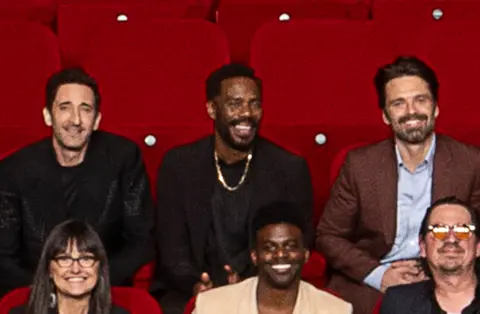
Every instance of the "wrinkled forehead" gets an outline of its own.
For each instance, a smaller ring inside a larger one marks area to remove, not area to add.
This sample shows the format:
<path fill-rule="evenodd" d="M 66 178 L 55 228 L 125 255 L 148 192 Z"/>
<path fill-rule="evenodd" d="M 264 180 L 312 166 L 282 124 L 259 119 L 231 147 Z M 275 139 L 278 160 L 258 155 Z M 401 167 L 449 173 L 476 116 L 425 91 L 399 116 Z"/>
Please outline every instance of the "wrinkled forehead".
<path fill-rule="evenodd" d="M 429 218 L 429 225 L 433 225 L 440 224 L 444 225 L 467 224 L 471 224 L 473 223 L 471 215 L 468 209 L 461 205 L 457 204 L 443 204 L 433 209 Z"/>
<path fill-rule="evenodd" d="M 241 95 L 252 96 L 256 96 L 260 93 L 256 82 L 254 79 L 247 77 L 232 77 L 234 78 L 229 78 L 222 81 L 221 86 L 221 95 L 225 96 L 229 96 L 231 97 Z"/>
<path fill-rule="evenodd" d="M 276 224 L 270 224 L 263 227 L 258 231 L 257 235 L 257 239 L 263 242 L 282 242 L 290 240 L 302 241 L 302 233 L 300 229 L 296 226 L 291 224 L 285 223 L 278 223 Z"/>

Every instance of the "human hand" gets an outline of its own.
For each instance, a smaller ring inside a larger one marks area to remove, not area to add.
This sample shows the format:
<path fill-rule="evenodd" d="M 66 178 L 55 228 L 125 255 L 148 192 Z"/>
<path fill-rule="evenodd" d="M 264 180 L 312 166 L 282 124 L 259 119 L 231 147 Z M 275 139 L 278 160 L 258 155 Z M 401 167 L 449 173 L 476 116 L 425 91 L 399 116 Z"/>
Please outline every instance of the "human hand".
<path fill-rule="evenodd" d="M 233 284 L 237 283 L 241 281 L 240 277 L 237 272 L 233 271 L 233 270 L 230 265 L 225 265 L 224 268 L 227 273 L 227 278 L 228 284 Z"/>
<path fill-rule="evenodd" d="M 419 264 L 417 260 L 404 260 L 400 261 L 394 262 L 384 274 L 381 285 L 381 291 L 385 292 L 389 287 L 398 285 L 414 283 L 426 279 L 426 277 Z"/>
<path fill-rule="evenodd" d="M 209 277 L 208 273 L 202 273 L 200 280 L 201 281 L 194 285 L 193 292 L 194 296 L 198 295 L 200 293 L 208 290 L 212 288 L 213 288 L 213 284 Z"/>

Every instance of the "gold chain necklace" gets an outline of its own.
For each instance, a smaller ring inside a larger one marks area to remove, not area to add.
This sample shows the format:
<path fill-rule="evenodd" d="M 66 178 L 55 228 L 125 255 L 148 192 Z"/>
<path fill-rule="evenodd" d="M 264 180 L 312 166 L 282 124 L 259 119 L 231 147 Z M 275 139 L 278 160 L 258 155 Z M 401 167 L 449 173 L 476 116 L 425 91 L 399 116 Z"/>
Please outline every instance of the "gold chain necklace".
<path fill-rule="evenodd" d="M 217 174 L 218 179 L 223 186 L 223 187 L 229 191 L 235 191 L 240 188 L 240 187 L 244 182 L 247 176 L 247 175 L 252 157 L 252 152 L 248 153 L 247 160 L 244 171 L 241 178 L 236 186 L 232 187 L 227 184 L 222 174 L 221 169 L 219 163 L 219 159 L 216 151 L 215 150 L 214 155 Z"/>

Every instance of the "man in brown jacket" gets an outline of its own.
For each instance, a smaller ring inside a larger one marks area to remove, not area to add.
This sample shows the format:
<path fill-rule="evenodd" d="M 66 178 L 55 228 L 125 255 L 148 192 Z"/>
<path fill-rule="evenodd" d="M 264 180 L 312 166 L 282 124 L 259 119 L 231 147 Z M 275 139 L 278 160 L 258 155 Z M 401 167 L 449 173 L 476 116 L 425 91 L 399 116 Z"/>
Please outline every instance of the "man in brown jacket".
<path fill-rule="evenodd" d="M 334 186 L 317 230 L 316 248 L 325 256 L 333 271 L 328 287 L 338 292 L 344 299 L 353 304 L 355 314 L 370 314 L 381 293 L 391 286 L 416 282 L 426 279 L 418 263 L 419 252 L 418 232 L 426 210 L 433 200 L 453 195 L 475 208 L 480 208 L 480 151 L 448 137 L 434 133 L 435 120 L 439 115 L 438 96 L 439 85 L 434 71 L 418 58 L 400 57 L 393 63 L 379 69 L 375 78 L 375 83 L 384 122 L 392 128 L 393 138 L 349 152 Z"/>

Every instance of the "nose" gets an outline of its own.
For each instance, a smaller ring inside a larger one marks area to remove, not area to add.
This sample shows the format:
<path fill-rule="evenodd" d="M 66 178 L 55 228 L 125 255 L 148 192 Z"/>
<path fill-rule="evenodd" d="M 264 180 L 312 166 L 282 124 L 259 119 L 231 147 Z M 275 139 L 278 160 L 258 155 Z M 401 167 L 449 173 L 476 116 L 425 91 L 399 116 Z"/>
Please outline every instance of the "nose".
<path fill-rule="evenodd" d="M 71 266 L 71 272 L 74 273 L 78 273 L 80 272 L 80 268 L 79 261 L 75 260 L 75 262 L 74 260 Z"/>
<path fill-rule="evenodd" d="M 282 258 L 286 256 L 287 255 L 284 249 L 281 248 L 277 250 L 276 253 L 276 257 L 278 258 Z"/>
<path fill-rule="evenodd" d="M 81 125 L 81 115 L 78 109 L 73 109 L 75 110 L 72 110 L 70 117 L 71 122 L 75 125 Z"/>
<path fill-rule="evenodd" d="M 417 112 L 416 105 L 414 101 L 412 100 L 408 101 L 407 100 L 406 110 L 407 108 L 407 113 L 409 114 L 413 114 Z"/>
<path fill-rule="evenodd" d="M 251 106 L 248 102 L 244 102 L 241 107 L 240 112 L 240 116 L 243 118 L 248 118 L 252 116 L 252 110 Z"/>

